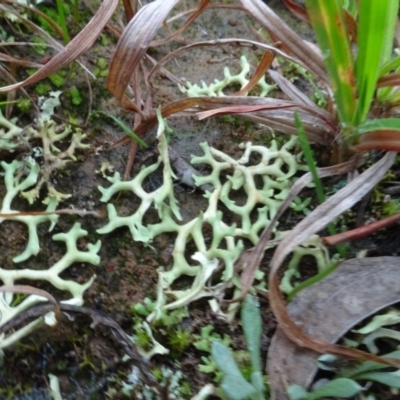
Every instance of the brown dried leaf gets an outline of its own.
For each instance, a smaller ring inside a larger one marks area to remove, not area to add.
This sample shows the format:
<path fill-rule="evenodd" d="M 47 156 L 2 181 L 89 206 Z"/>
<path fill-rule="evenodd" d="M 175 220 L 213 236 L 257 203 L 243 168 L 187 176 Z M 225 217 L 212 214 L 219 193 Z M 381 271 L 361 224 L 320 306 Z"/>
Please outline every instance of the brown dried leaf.
<path fill-rule="evenodd" d="M 309 25 L 309 20 L 308 15 L 305 8 L 294 1 L 292 0 L 282 0 L 285 5 L 289 10 L 291 12 L 297 17 L 304 22 L 308 23 Z"/>
<path fill-rule="evenodd" d="M 357 151 L 379 150 L 390 151 L 400 151 L 400 131 L 389 130 L 385 130 L 371 131 L 363 134 L 360 139 L 358 144 L 352 147 Z"/>
<path fill-rule="evenodd" d="M 117 100 L 121 101 L 124 108 L 132 110 L 142 114 L 140 110 L 125 96 L 125 91 L 128 85 L 134 70 L 146 52 L 151 41 L 173 7 L 177 4 L 179 0 L 157 0 L 148 4 L 141 8 L 127 25 L 118 41 L 117 47 L 111 62 L 110 67 L 107 84 L 108 89 L 113 93 Z"/>
<path fill-rule="evenodd" d="M 383 308 L 400 301 L 400 285 L 399 272 L 400 257 L 379 257 L 375 258 L 354 259 L 346 261 L 325 279 L 298 293 L 294 300 L 287 307 L 290 316 L 302 329 L 303 333 L 323 342 L 335 343 L 348 331 L 359 322 Z M 288 339 L 279 328 L 272 341 L 269 349 L 267 367 L 272 390 L 272 400 L 287 400 L 283 379 L 288 385 L 297 384 L 306 388 L 312 383 L 317 369 L 315 361 L 319 354 L 312 350 L 300 348 Z"/>
<path fill-rule="evenodd" d="M 246 9 L 270 32 L 285 46 L 290 49 L 291 53 L 294 55 L 306 65 L 309 70 L 316 74 L 319 78 L 325 82 L 329 81 L 322 58 L 319 53 L 315 51 L 310 47 L 281 19 L 266 4 L 260 0 L 241 0 L 241 2 Z"/>
<path fill-rule="evenodd" d="M 306 95 L 302 92 L 295 86 L 286 78 L 279 73 L 273 70 L 268 71 L 271 78 L 276 82 L 279 87 L 289 98 L 292 101 L 312 107 L 317 107 L 315 103 Z"/>
<path fill-rule="evenodd" d="M 278 109 L 270 111 L 260 111 L 253 114 L 244 114 L 242 117 L 268 126 L 273 129 L 290 134 L 298 134 L 294 125 L 293 118 L 294 111 L 282 109 L 282 106 L 289 106 L 300 107 L 298 111 L 301 116 L 302 122 L 306 129 L 310 140 L 317 143 L 325 144 L 333 141 L 335 132 L 333 126 L 330 121 L 325 119 L 326 112 L 317 108 L 308 108 L 304 106 L 300 106 L 292 102 L 268 98 L 250 97 L 226 96 L 224 97 L 196 97 L 179 100 L 166 105 L 162 108 L 161 113 L 164 118 L 192 107 L 198 107 L 206 110 L 215 109 L 232 106 L 242 106 L 244 101 L 249 106 L 269 106 L 278 107 Z M 157 119 L 155 113 L 134 130 L 138 136 L 143 134 L 157 123 Z M 114 147 L 128 142 L 132 139 L 128 136 L 126 136 L 113 144 Z M 191 114 L 197 114 L 199 109 L 192 109 Z M 317 115 L 311 115 L 312 111 Z"/>
<path fill-rule="evenodd" d="M 387 87 L 398 86 L 400 85 L 400 73 L 394 73 L 383 76 L 379 79 L 377 83 L 377 88 Z"/>
<path fill-rule="evenodd" d="M 118 0 L 104 0 L 94 16 L 84 28 L 68 45 L 64 47 L 53 57 L 34 74 L 25 80 L 15 84 L 0 88 L 0 92 L 5 92 L 23 87 L 34 83 L 47 77 L 48 75 L 57 71 L 76 59 L 90 48 L 100 34 L 103 28 L 111 17 L 118 4 Z M 33 25 L 30 21 L 20 17 L 24 22 L 26 24 Z M 56 43 L 60 46 L 57 42 L 53 40 L 52 43 Z"/>
<path fill-rule="evenodd" d="M 260 63 L 259 64 L 255 72 L 247 84 L 241 90 L 234 94 L 236 96 L 240 96 L 247 95 L 251 91 L 253 87 L 257 85 L 257 84 L 264 75 L 265 73 L 270 67 L 275 58 L 275 54 L 272 52 L 265 52 Z"/>

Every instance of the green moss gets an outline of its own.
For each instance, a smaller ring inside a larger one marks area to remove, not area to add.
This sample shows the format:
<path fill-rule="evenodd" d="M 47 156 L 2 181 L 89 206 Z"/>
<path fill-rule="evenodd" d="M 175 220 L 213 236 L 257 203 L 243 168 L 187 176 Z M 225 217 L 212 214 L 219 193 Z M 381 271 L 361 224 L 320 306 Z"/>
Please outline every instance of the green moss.
<path fill-rule="evenodd" d="M 26 70 L 26 71 L 28 75 L 29 76 L 30 76 L 37 72 L 38 70 L 38 68 L 30 68 Z"/>
<path fill-rule="evenodd" d="M 59 72 L 49 75 L 49 78 L 55 87 L 59 88 L 64 85 L 65 81 L 65 74 L 60 73 L 62 72 Z"/>
<path fill-rule="evenodd" d="M 104 58 L 100 57 L 97 62 L 97 66 L 101 69 L 103 70 L 106 69 L 108 65 L 106 60 Z"/>
<path fill-rule="evenodd" d="M 22 112 L 25 114 L 29 113 L 31 109 L 32 104 L 31 103 L 30 99 L 21 99 L 17 104 L 17 108 Z"/>
<path fill-rule="evenodd" d="M 390 216 L 400 212 L 400 200 L 398 199 L 391 199 L 391 200 L 387 202 L 382 205 L 382 212 L 383 216 Z"/>
<path fill-rule="evenodd" d="M 72 86 L 69 90 L 69 96 L 72 104 L 76 106 L 78 106 L 82 103 L 83 99 L 83 98 L 80 92 L 77 88 L 76 86 Z"/>
<path fill-rule="evenodd" d="M 173 353 L 177 355 L 181 355 L 184 351 L 186 349 L 189 347 L 192 341 L 190 332 L 179 327 L 179 328 L 173 330 L 169 333 L 168 342 L 169 346 Z"/>
<path fill-rule="evenodd" d="M 36 86 L 35 90 L 38 95 L 43 96 L 47 95 L 52 89 L 50 85 L 46 83 L 42 82 Z"/>
<path fill-rule="evenodd" d="M 100 41 L 102 46 L 108 46 L 109 42 L 109 41 L 108 37 L 104 34 L 100 34 Z"/>
<path fill-rule="evenodd" d="M 38 54 L 42 56 L 45 55 L 47 49 L 47 45 L 42 45 L 44 46 L 33 46 L 34 51 Z M 46 42 L 43 38 L 39 37 L 34 37 L 29 40 L 33 43 L 44 44 L 46 44 Z"/>
<path fill-rule="evenodd" d="M 152 343 L 151 339 L 145 330 L 141 328 L 138 328 L 136 332 L 135 339 L 135 343 L 137 346 L 145 351 L 149 351 L 152 347 Z"/>

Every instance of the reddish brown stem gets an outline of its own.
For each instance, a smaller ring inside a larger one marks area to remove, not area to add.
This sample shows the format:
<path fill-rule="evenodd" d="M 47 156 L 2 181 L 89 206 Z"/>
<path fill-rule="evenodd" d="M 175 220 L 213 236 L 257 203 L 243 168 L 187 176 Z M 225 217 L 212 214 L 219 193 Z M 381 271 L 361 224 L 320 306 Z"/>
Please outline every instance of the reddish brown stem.
<path fill-rule="evenodd" d="M 331 246 L 347 241 L 352 241 L 371 234 L 381 229 L 389 226 L 400 220 L 400 212 L 389 217 L 383 219 L 379 221 L 345 232 L 335 235 L 323 238 L 323 243 L 327 246 Z"/>

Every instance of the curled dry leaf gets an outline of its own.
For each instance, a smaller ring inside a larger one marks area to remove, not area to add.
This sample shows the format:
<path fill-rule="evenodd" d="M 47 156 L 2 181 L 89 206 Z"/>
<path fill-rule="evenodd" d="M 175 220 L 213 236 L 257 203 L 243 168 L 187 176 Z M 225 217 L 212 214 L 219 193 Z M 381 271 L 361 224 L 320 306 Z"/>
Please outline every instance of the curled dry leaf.
<path fill-rule="evenodd" d="M 264 76 L 266 71 L 271 67 L 272 63 L 275 58 L 275 54 L 272 52 L 265 52 L 255 72 L 246 85 L 239 91 L 234 94 L 236 96 L 244 96 L 248 94 L 252 89 L 260 80 Z"/>
<path fill-rule="evenodd" d="M 348 331 L 359 322 L 383 308 L 400 301 L 400 272 L 399 268 L 400 257 L 379 257 L 375 258 L 353 259 L 344 262 L 331 274 L 325 279 L 298 293 L 294 300 L 287 307 L 290 316 L 302 330 L 306 334 L 323 342 L 335 343 Z M 311 384 L 315 376 L 317 369 L 315 361 L 319 354 L 313 350 L 300 348 L 287 338 L 280 328 L 272 340 L 269 350 L 267 366 L 269 379 L 271 386 L 273 400 L 287 400 L 285 385 L 297 384 L 306 388 Z"/>
<path fill-rule="evenodd" d="M 198 113 L 199 109 L 209 110 L 233 106 L 242 106 L 244 100 L 247 106 L 277 107 L 277 110 L 263 111 L 243 114 L 242 117 L 268 126 L 272 129 L 290 134 L 298 134 L 293 121 L 294 111 L 298 111 L 300 115 L 303 124 L 311 141 L 324 144 L 334 140 L 334 136 L 335 132 L 330 120 L 325 118 L 324 109 L 319 113 L 318 108 L 312 108 L 291 102 L 278 99 L 254 97 L 249 96 L 244 99 L 238 96 L 226 96 L 224 97 L 197 97 L 182 99 L 168 104 L 161 109 L 161 113 L 164 118 L 194 107 L 199 107 L 192 110 L 192 114 Z M 138 136 L 142 135 L 157 123 L 157 117 L 154 114 L 134 130 Z M 125 136 L 112 145 L 115 147 L 127 143 L 132 140 L 129 136 Z M 292 110 L 283 108 L 289 106 L 294 109 Z M 208 115 L 201 114 L 203 118 Z M 232 113 L 231 109 L 228 113 Z"/>
<path fill-rule="evenodd" d="M 360 139 L 358 144 L 352 147 L 357 151 L 381 150 L 388 151 L 400 151 L 400 131 L 396 130 L 391 130 L 380 130 L 368 132 L 363 134 Z"/>
<path fill-rule="evenodd" d="M 322 58 L 319 53 L 315 51 L 309 46 L 284 22 L 261 0 L 241 0 L 242 4 L 269 32 L 273 33 L 274 37 L 280 41 L 286 47 L 314 73 L 324 82 L 328 82 L 328 79 Z"/>
<path fill-rule="evenodd" d="M 114 12 L 118 4 L 118 0 L 104 0 L 94 16 L 80 33 L 65 47 L 61 50 L 36 72 L 25 80 L 18 83 L 0 88 L 0 92 L 5 92 L 23 87 L 37 82 L 43 79 L 67 65 L 78 58 L 82 54 L 86 52 L 91 47 Z"/>
<path fill-rule="evenodd" d="M 122 104 L 124 108 L 132 110 L 142 114 L 141 110 L 132 103 L 125 95 L 125 91 L 135 69 L 146 52 L 153 38 L 173 7 L 177 4 L 179 0 L 157 0 L 142 7 L 130 21 L 124 30 L 118 42 L 117 47 L 111 62 L 108 76 L 107 87 L 112 93 Z"/>

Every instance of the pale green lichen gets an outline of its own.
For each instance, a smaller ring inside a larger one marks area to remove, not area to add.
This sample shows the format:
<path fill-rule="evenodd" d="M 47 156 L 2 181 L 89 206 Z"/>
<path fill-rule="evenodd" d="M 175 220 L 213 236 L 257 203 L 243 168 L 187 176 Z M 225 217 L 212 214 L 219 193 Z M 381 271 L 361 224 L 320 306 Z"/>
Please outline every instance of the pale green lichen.
<path fill-rule="evenodd" d="M 225 96 L 224 89 L 230 85 L 235 84 L 240 84 L 241 89 L 245 87 L 249 81 L 247 78 L 250 72 L 250 66 L 245 56 L 244 55 L 240 57 L 241 69 L 240 74 L 232 75 L 228 67 L 224 67 L 224 78 L 221 82 L 215 78 L 214 83 L 207 85 L 203 80 L 201 88 L 199 85 L 186 82 L 186 87 L 179 85 L 179 89 L 189 97 L 212 96 Z M 276 85 L 271 85 L 266 82 L 264 75 L 257 84 L 261 91 L 259 95 L 261 97 L 265 97 L 270 91 L 276 87 Z"/>
<path fill-rule="evenodd" d="M 183 307 L 200 298 L 222 298 L 227 287 L 234 285 L 240 286 L 240 281 L 234 271 L 234 264 L 244 249 L 243 239 L 248 239 L 255 245 L 258 241 L 260 232 L 270 221 L 287 195 L 297 171 L 307 169 L 299 161 L 294 151 L 297 141 L 293 135 L 281 148 L 273 139 L 269 148 L 248 143 L 241 145 L 244 154 L 238 160 L 204 143 L 201 146 L 205 155 L 191 158 L 193 164 L 206 164 L 211 168 L 208 176 L 193 176 L 197 186 L 206 185 L 212 188 L 205 196 L 208 200 L 208 206 L 196 217 L 186 223 L 182 223 L 178 205 L 173 192 L 173 175 L 168 156 L 168 148 L 164 133 L 166 127 L 165 122 L 158 112 L 159 124 L 158 134 L 160 155 L 157 163 L 144 168 L 131 181 L 122 182 L 118 173 L 107 179 L 113 184 L 107 188 L 99 188 L 103 195 L 101 201 L 108 202 L 112 196 L 121 191 L 132 191 L 139 199 L 140 204 L 132 215 L 120 217 L 112 204 L 108 204 L 109 223 L 97 232 L 104 234 L 126 225 L 130 230 L 134 240 L 150 244 L 155 237 L 164 232 L 175 233 L 176 237 L 173 252 L 173 265 L 166 271 L 160 267 L 156 302 L 152 313 L 147 317 L 149 321 L 160 318 L 163 312 Z M 157 189 L 148 194 L 142 187 L 143 181 L 161 166 L 163 167 L 163 184 Z M 173 283 L 183 275 L 194 278 L 190 286 L 183 290 L 173 290 Z M 159 222 L 146 225 L 144 221 L 145 213 L 153 206 L 158 210 Z M 239 206 L 234 199 L 234 192 L 242 190 L 245 196 L 245 203 Z M 191 240 L 197 249 L 191 259 L 187 255 L 187 245 Z M 233 214 L 228 217 L 219 209 L 222 204 Z M 237 309 L 237 305 L 231 305 L 228 311 L 231 318 Z M 223 272 L 221 278 L 213 283 L 217 271 Z M 213 308 L 221 315 L 224 313 L 213 304 Z M 208 230 L 207 237 L 203 234 L 206 226 Z"/>
<path fill-rule="evenodd" d="M 9 164 L 3 161 L 1 165 L 5 171 L 4 180 L 7 191 L 3 199 L 1 210 L 1 214 L 10 214 L 6 217 L 0 217 L 0 224 L 6 220 L 17 221 L 27 225 L 29 234 L 27 246 L 23 253 L 17 256 L 12 260 L 16 263 L 27 260 L 30 256 L 39 254 L 39 241 L 37 232 L 37 228 L 39 224 L 47 222 L 51 223 L 49 231 L 53 229 L 58 219 L 58 215 L 22 215 L 13 217 L 12 214 L 18 212 L 12 208 L 12 203 L 15 198 L 36 183 L 38 178 L 40 169 L 39 165 L 30 160 L 22 161 L 15 160 Z M 49 202 L 46 211 L 54 211 L 58 203 L 54 197 Z"/>
<path fill-rule="evenodd" d="M 302 277 L 298 269 L 302 258 L 309 255 L 315 259 L 319 273 L 323 271 L 334 262 L 333 257 L 331 260 L 328 250 L 318 235 L 312 235 L 303 243 L 295 248 L 291 259 L 281 281 L 280 287 L 281 291 L 287 294 L 291 293 L 295 286 L 292 279 Z M 280 237 L 284 236 L 286 232 L 279 233 Z"/>
<path fill-rule="evenodd" d="M 81 225 L 77 222 L 68 233 L 60 233 L 53 236 L 53 240 L 65 242 L 67 249 L 63 257 L 57 262 L 49 268 L 41 270 L 23 269 L 6 269 L 0 268 L 0 279 L 5 286 L 13 286 L 18 280 L 47 281 L 60 290 L 71 293 L 71 298 L 62 302 L 70 304 L 79 305 L 83 305 L 83 294 L 87 289 L 92 284 L 94 277 L 82 284 L 70 280 L 66 280 L 60 277 L 61 273 L 74 263 L 88 263 L 96 265 L 101 261 L 98 253 L 102 244 L 98 240 L 96 244 L 88 244 L 88 251 L 82 251 L 77 248 L 77 243 L 78 239 L 87 235 L 87 232 L 81 229 Z M 30 295 L 17 305 L 13 307 L 14 293 L 0 293 L 0 325 L 2 325 L 20 313 L 35 304 L 42 301 L 48 300 L 38 295 Z M 0 337 L 0 348 L 4 348 L 9 346 L 22 338 L 43 323 L 43 319 L 39 318 L 31 323 L 16 331 L 6 338 Z"/>
<path fill-rule="evenodd" d="M 38 197 L 42 187 L 47 186 L 47 195 L 43 202 L 47 205 L 46 211 L 54 211 L 58 203 L 69 196 L 61 193 L 56 190 L 52 181 L 54 173 L 66 167 L 67 163 L 76 159 L 76 150 L 90 147 L 82 142 L 86 136 L 78 129 L 73 131 L 71 127 L 57 126 L 54 121 L 47 121 L 39 120 L 36 126 L 27 127 L 22 130 L 4 118 L 0 112 L 0 126 L 6 129 L 0 129 L 0 150 L 11 152 L 18 148 L 22 150 L 34 150 L 29 154 L 25 154 L 23 160 L 15 160 L 9 163 L 4 161 L 0 163 L 3 171 L 6 192 L 1 205 L 1 211 L 0 224 L 6 221 L 24 223 L 28 229 L 28 238 L 25 250 L 12 259 L 15 264 L 26 260 L 33 255 L 37 255 L 40 250 L 38 232 L 38 224 L 50 222 L 49 231 L 53 229 L 58 219 L 58 215 L 31 215 L 27 213 L 18 215 L 19 211 L 14 209 L 12 204 L 17 196 L 24 197 L 32 204 Z M 77 249 L 77 241 L 87 234 L 77 222 L 67 234 L 61 233 L 53 236 L 53 240 L 65 242 L 67 249 L 63 257 L 53 265 L 42 270 L 25 268 L 24 269 L 0 268 L 0 280 L 4 286 L 13 286 L 19 281 L 47 281 L 59 290 L 69 292 L 71 296 L 66 302 L 76 305 L 83 305 L 83 292 L 92 284 L 94 277 L 82 284 L 61 278 L 60 274 L 74 263 L 91 263 L 97 265 L 100 260 L 98 254 L 101 244 L 100 240 L 95 244 L 88 244 L 88 251 L 82 251 Z M 0 294 L 0 325 L 4 324 L 26 309 L 39 302 L 48 300 L 38 295 L 29 295 L 20 302 L 15 303 L 15 295 L 9 292 Z M 44 323 L 51 325 L 56 322 L 53 313 L 49 313 L 45 317 L 37 319 L 24 326 L 5 338 L 4 333 L 0 338 L 0 349 L 10 346 Z M 61 141 L 69 138 L 72 134 L 67 150 L 62 151 L 57 147 Z M 32 148 L 31 143 L 39 141 L 43 146 Z M 43 163 L 37 162 L 38 155 Z"/>
<path fill-rule="evenodd" d="M 23 129 L 14 124 L 14 122 L 6 119 L 0 109 L 0 151 L 4 150 L 12 152 L 20 145 L 22 134 Z"/>
<path fill-rule="evenodd" d="M 51 197 L 55 197 L 59 203 L 72 195 L 62 193 L 57 190 L 52 182 L 52 176 L 58 171 L 65 169 L 69 161 L 75 161 L 76 157 L 75 153 L 77 149 L 88 149 L 91 145 L 82 143 L 86 136 L 78 127 L 74 132 L 70 125 L 64 126 L 57 126 L 54 120 L 47 121 L 39 120 L 38 126 L 28 128 L 26 138 L 27 140 L 40 139 L 42 142 L 42 155 L 44 162 L 40 170 L 40 177 L 34 188 L 21 194 L 32 204 L 39 196 L 40 191 L 43 186 L 47 186 L 48 195 L 42 202 L 47 205 Z M 58 143 L 67 138 L 72 132 L 72 136 L 68 148 L 63 152 L 57 147 Z"/>

